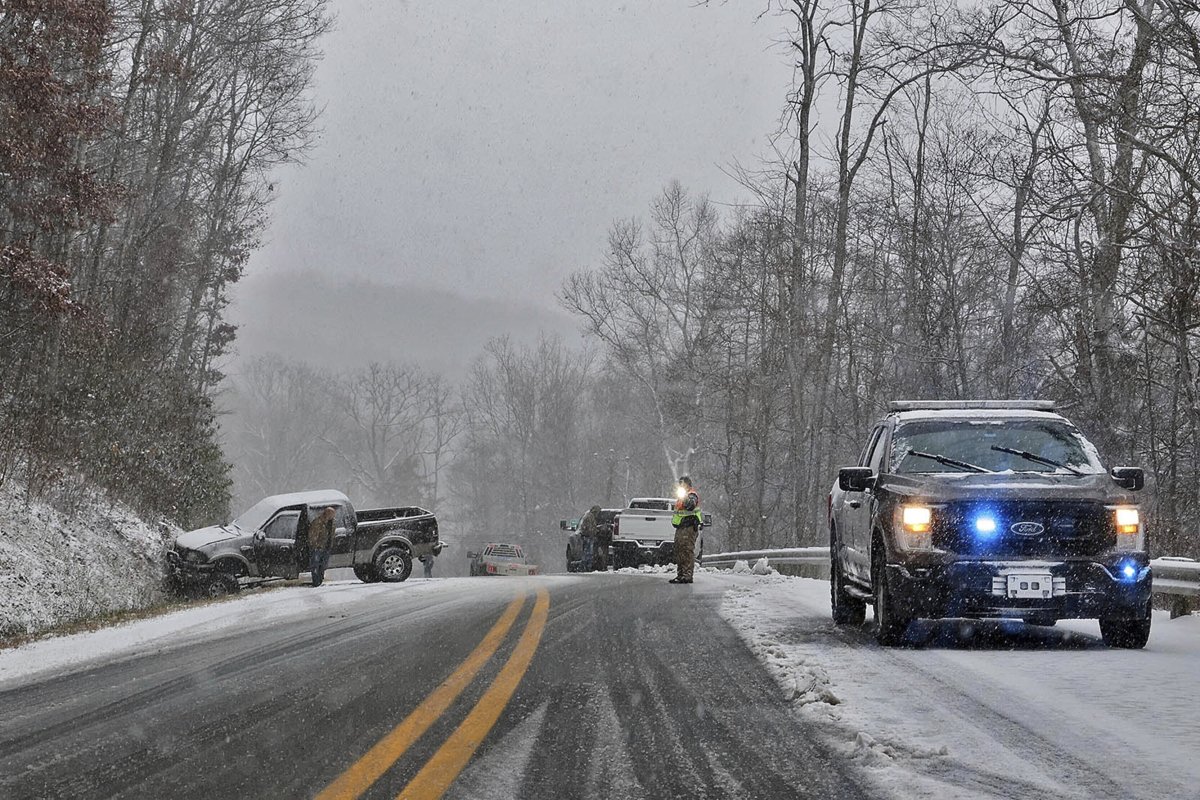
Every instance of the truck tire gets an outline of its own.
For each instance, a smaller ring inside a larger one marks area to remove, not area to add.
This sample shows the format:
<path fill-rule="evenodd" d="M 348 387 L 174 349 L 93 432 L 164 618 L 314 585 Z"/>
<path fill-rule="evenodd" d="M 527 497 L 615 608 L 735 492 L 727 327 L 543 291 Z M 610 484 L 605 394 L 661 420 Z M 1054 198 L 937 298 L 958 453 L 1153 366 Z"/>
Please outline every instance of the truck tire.
<path fill-rule="evenodd" d="M 845 579 L 839 553 L 840 549 L 835 527 L 831 526 L 830 535 L 830 568 L 831 610 L 833 619 L 836 625 L 847 625 L 860 626 L 865 622 L 866 602 L 848 594 L 845 589 Z"/>
<path fill-rule="evenodd" d="M 412 558 L 408 551 L 399 547 L 386 547 L 378 553 L 374 561 L 374 570 L 379 580 L 386 582 L 403 582 L 411 575 L 412 567 Z"/>
<path fill-rule="evenodd" d="M 888 582 L 885 566 L 886 558 L 882 542 L 877 539 L 872 548 L 872 585 L 874 596 L 875 634 L 876 641 L 882 646 L 889 647 L 900 644 L 911 620 L 898 613 L 893 595 Z"/>
<path fill-rule="evenodd" d="M 200 596 L 208 598 L 216 598 L 239 593 L 240 585 L 236 576 L 226 572 L 211 572 L 197 586 Z"/>
<path fill-rule="evenodd" d="M 359 580 L 365 583 L 371 583 L 380 581 L 373 565 L 360 565 L 353 568 L 354 573 Z"/>
<path fill-rule="evenodd" d="M 1140 617 L 1131 618 L 1125 617 L 1102 616 L 1099 621 L 1102 639 L 1109 648 L 1131 649 L 1143 649 L 1147 643 L 1151 627 L 1151 608 L 1148 602 L 1144 612 Z"/>

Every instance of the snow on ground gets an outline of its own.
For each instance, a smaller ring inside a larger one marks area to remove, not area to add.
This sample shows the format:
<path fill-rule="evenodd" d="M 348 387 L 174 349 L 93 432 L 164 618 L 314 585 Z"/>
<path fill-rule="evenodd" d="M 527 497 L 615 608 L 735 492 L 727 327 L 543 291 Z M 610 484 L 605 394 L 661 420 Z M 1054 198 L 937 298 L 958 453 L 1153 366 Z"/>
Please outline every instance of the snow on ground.
<path fill-rule="evenodd" d="M 399 602 L 436 594 L 439 602 L 472 597 L 512 598 L 518 587 L 551 586 L 567 579 L 560 577 L 542 577 L 533 579 L 413 578 L 399 584 L 380 583 L 364 584 L 356 579 L 328 580 L 320 587 L 294 586 L 248 591 L 224 601 L 186 608 L 93 631 L 38 640 L 0 652 L 0 690 L 51 673 L 58 675 L 112 661 L 132 659 L 147 653 L 190 645 L 224 635 L 244 632 L 299 618 L 312 618 L 362 601 L 373 605 L 393 597 Z M 349 569 L 336 572 L 349 574 Z"/>
<path fill-rule="evenodd" d="M 0 488 L 0 635 L 34 633 L 66 622 L 111 612 L 140 608 L 162 599 L 161 593 L 163 550 L 172 531 L 146 523 L 124 505 L 107 500 L 97 492 L 86 491 L 74 501 L 72 513 L 66 513 L 43 501 L 26 501 L 24 490 L 11 481 Z"/>
<path fill-rule="evenodd" d="M 676 565 L 672 564 L 668 565 L 640 565 L 637 567 L 625 567 L 610 572 L 607 574 L 634 575 L 661 575 L 670 574 L 674 575 L 677 571 Z M 697 565 L 694 569 L 694 574 L 707 573 L 716 573 L 718 570 L 714 568 Z"/>
<path fill-rule="evenodd" d="M 615 570 L 615 574 L 631 575 L 642 574 L 653 574 L 657 575 L 661 574 L 676 573 L 676 565 L 640 565 L 637 567 L 625 567 Z"/>
<path fill-rule="evenodd" d="M 1173 620 L 1157 611 L 1148 647 L 1143 651 L 1110 650 L 1101 643 L 1096 621 L 1065 621 L 1050 629 L 998 621 L 916 622 L 910 629 L 908 647 L 889 649 L 874 644 L 869 627 L 839 630 L 829 618 L 829 583 L 807 578 L 723 574 L 714 578 L 729 585 L 720 610 L 775 677 L 795 713 L 816 725 L 830 745 L 859 766 L 868 784 L 883 795 L 906 798 L 1139 798 L 1200 797 L 1200 692 L 1200 616 Z"/>

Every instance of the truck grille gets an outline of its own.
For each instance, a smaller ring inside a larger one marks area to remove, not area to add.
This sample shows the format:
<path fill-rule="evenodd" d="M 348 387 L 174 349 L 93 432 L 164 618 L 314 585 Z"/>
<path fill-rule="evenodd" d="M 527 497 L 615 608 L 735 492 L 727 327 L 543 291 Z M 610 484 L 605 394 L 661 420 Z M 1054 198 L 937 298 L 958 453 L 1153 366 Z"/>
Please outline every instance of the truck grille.
<path fill-rule="evenodd" d="M 1108 512 L 1102 504 L 1089 502 L 1013 500 L 988 503 L 953 503 L 937 511 L 933 521 L 933 537 L 935 546 L 954 553 L 984 557 L 1004 557 L 1047 558 L 1100 555 L 1115 546 L 1115 532 Z M 985 516 L 995 520 L 995 531 L 989 534 L 976 531 L 976 520 Z"/>

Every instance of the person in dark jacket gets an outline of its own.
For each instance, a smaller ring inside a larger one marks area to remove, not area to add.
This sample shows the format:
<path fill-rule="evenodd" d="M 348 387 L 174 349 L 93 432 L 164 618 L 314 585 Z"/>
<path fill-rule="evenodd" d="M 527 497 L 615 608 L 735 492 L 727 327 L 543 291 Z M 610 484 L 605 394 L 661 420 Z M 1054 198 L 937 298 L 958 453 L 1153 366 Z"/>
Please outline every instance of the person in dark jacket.
<path fill-rule="evenodd" d="M 308 540 L 310 552 L 310 568 L 313 587 L 319 587 L 323 581 L 324 573 L 328 563 L 330 550 L 334 536 L 334 521 L 336 510 L 333 506 L 325 508 L 310 524 L 308 531 Z"/>
<path fill-rule="evenodd" d="M 600 513 L 595 506 L 598 523 L 593 562 L 594 569 L 598 571 L 607 571 L 609 564 L 609 550 L 612 544 L 613 536 L 613 526 L 611 522 L 607 523 L 600 522 Z"/>
<path fill-rule="evenodd" d="M 599 518 L 601 509 L 598 505 L 592 507 L 583 517 L 579 529 L 583 545 L 583 556 L 580 567 L 580 571 L 591 571 L 593 567 L 593 560 L 596 548 L 597 537 L 599 533 Z"/>

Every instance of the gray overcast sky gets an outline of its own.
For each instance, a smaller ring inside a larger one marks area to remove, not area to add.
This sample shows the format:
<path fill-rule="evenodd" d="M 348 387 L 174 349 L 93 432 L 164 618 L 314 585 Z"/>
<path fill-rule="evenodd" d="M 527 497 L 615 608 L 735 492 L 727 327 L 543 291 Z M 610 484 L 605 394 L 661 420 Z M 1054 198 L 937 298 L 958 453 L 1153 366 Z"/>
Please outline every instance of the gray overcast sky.
<path fill-rule="evenodd" d="M 478 297 L 518 298 L 549 305 L 564 277 L 576 268 L 599 263 L 612 219 L 643 214 L 651 198 L 672 178 L 723 202 L 743 195 L 719 167 L 764 153 L 788 85 L 790 70 L 778 45 L 779 18 L 755 19 L 767 0 L 741 0 L 701 7 L 688 0 L 635 0 L 587 3 L 539 0 L 517 2 L 337 0 L 337 28 L 324 39 L 325 58 L 317 71 L 316 100 L 324 109 L 322 135 L 305 164 L 282 170 L 265 247 L 252 257 L 246 281 L 269 280 L 294 271 L 320 270 L 329 277 L 446 289 Z"/>

